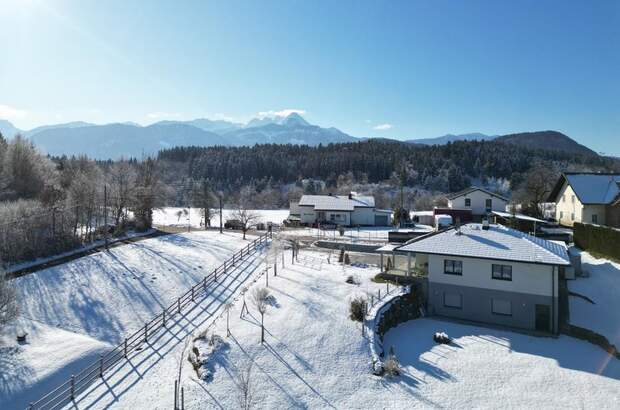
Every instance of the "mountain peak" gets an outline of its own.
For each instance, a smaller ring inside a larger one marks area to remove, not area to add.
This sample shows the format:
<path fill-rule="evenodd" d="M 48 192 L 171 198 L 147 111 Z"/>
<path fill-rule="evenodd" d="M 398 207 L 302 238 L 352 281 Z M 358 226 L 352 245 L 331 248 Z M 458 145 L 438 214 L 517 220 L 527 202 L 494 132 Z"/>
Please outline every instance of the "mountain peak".
<path fill-rule="evenodd" d="M 311 125 L 299 114 L 294 112 L 285 117 L 283 121 L 282 120 L 282 125 L 287 126 L 307 126 Z"/>

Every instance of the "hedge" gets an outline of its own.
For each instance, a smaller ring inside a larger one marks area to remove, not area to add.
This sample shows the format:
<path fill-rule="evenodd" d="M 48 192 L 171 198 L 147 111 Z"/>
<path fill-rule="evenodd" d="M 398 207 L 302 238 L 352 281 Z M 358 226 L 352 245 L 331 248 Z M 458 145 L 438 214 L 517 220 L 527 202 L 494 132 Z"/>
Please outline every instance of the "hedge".
<path fill-rule="evenodd" d="M 573 227 L 574 229 L 574 240 L 576 245 L 582 249 L 596 252 L 615 259 L 620 259 L 620 230 L 608 227 L 581 223 L 575 223 Z"/>

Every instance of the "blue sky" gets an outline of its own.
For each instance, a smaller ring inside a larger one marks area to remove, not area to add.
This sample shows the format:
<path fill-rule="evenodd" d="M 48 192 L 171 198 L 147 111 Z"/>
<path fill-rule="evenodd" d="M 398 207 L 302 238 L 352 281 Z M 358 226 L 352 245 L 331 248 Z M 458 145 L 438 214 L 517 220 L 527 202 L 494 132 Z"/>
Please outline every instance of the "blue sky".
<path fill-rule="evenodd" d="M 596 150 L 620 155 L 620 2 L 616 1 L 321 1 L 180 1 L 0 0 L 0 116 L 25 129 L 42 124 L 81 120 L 99 123 L 131 121 L 147 124 L 161 119 L 224 118 L 245 121 L 260 113 L 299 109 L 311 123 L 335 127 L 359 137 L 421 138 L 453 133 L 481 132 L 491 134 L 550 129 L 559 130 Z"/>

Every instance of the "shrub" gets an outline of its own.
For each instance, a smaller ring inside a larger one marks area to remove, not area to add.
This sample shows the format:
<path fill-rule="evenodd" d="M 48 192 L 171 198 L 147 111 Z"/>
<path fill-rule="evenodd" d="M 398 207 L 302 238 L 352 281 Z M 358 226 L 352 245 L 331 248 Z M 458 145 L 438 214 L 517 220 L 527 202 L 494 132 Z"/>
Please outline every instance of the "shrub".
<path fill-rule="evenodd" d="M 400 366 L 398 361 L 395 356 L 392 355 L 388 357 L 388 359 L 384 362 L 383 366 L 384 374 L 389 377 L 395 377 L 399 375 L 400 373 Z"/>
<path fill-rule="evenodd" d="M 359 296 L 351 300 L 350 305 L 350 316 L 351 320 L 362 322 L 364 320 L 367 309 L 367 300 L 363 296 Z"/>
<path fill-rule="evenodd" d="M 574 240 L 576 245 L 583 250 L 593 251 L 615 259 L 620 259 L 620 246 L 617 245 L 620 243 L 620 230 L 602 226 L 598 226 L 589 224 L 575 223 L 574 226 Z"/>

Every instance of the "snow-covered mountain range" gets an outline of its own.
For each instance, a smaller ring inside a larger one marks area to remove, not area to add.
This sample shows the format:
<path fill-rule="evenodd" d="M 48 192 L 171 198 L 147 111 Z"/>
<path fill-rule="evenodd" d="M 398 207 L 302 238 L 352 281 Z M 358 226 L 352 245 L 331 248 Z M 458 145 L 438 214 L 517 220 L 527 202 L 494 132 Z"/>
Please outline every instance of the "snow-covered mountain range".
<path fill-rule="evenodd" d="M 162 121 L 146 126 L 130 122 L 99 125 L 83 122 L 75 122 L 42 126 L 29 130 L 20 130 L 8 121 L 0 119 L 0 131 L 5 137 L 10 138 L 19 133 L 30 139 L 43 151 L 54 156 L 84 154 L 97 159 L 116 159 L 122 157 L 138 157 L 155 154 L 161 149 L 179 146 L 252 146 L 256 144 L 302 144 L 314 146 L 321 144 L 353 142 L 365 140 L 347 134 L 334 127 L 326 128 L 310 124 L 298 113 L 293 112 L 287 115 L 262 116 L 251 120 L 245 124 L 222 120 L 214 120 L 203 118 L 186 121 Z M 489 135 L 475 133 L 455 135 L 449 134 L 437 138 L 411 139 L 405 143 L 429 145 L 442 145 L 456 141 L 487 140 L 496 140 L 511 144 L 538 149 L 556 150 L 580 154 L 597 155 L 594 152 L 563 134 L 555 131 L 541 131 L 537 132 L 513 134 L 505 136 Z"/>

